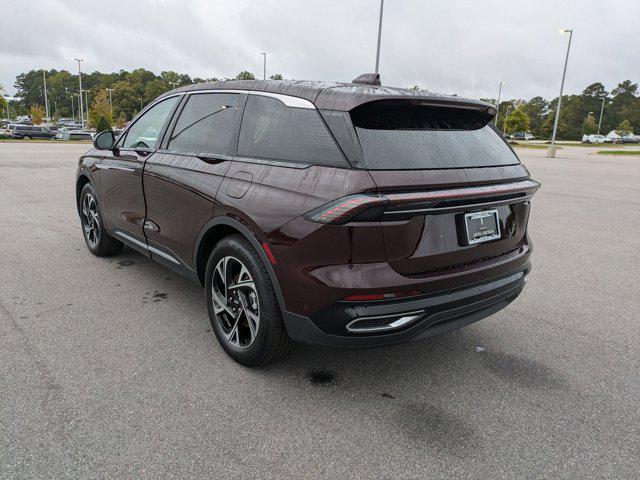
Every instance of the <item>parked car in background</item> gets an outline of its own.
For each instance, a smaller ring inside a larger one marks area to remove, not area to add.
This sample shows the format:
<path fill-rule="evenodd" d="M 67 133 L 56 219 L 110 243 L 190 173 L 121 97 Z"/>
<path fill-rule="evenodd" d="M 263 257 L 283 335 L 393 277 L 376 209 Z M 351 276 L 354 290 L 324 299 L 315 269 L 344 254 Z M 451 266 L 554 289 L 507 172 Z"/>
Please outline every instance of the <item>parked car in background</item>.
<path fill-rule="evenodd" d="M 78 130 L 68 130 L 66 131 L 59 131 L 55 136 L 55 140 L 84 140 L 93 141 L 93 135 L 89 132 Z"/>
<path fill-rule="evenodd" d="M 12 138 L 21 139 L 52 139 L 55 135 L 48 127 L 28 125 L 15 125 L 11 130 L 11 134 Z"/>
<path fill-rule="evenodd" d="M 492 105 L 470 99 L 380 86 L 379 75 L 369 74 L 348 83 L 277 81 L 230 81 L 189 85 L 161 96 L 144 109 L 117 140 L 111 130 L 99 133 L 92 149 L 79 159 L 75 197 L 86 246 L 96 256 L 116 255 L 125 244 L 204 286 L 210 320 L 220 345 L 234 360 L 252 367 L 280 357 L 294 339 L 315 344 L 359 347 L 389 345 L 428 337 L 468 325 L 501 310 L 521 293 L 529 273 L 531 248 L 527 227 L 532 198 L 539 186 L 491 122 L 497 112 Z"/>
<path fill-rule="evenodd" d="M 533 140 L 536 138 L 529 132 L 515 132 L 513 136 L 514 140 Z"/>
<path fill-rule="evenodd" d="M 582 139 L 582 143 L 593 144 L 613 143 L 611 139 L 603 135 L 589 134 L 591 135 L 583 135 Z"/>

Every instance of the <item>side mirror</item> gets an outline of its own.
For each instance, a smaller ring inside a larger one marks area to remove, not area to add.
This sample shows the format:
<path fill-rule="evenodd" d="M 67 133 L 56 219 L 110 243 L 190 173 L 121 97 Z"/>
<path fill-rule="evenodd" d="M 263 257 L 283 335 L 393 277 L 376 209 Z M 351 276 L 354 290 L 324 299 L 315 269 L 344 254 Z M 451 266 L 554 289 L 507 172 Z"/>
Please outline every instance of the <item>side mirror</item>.
<path fill-rule="evenodd" d="M 115 145 L 115 138 L 114 133 L 110 130 L 109 130 L 98 133 L 94 139 L 93 144 L 96 149 L 101 150 L 113 150 Z"/>

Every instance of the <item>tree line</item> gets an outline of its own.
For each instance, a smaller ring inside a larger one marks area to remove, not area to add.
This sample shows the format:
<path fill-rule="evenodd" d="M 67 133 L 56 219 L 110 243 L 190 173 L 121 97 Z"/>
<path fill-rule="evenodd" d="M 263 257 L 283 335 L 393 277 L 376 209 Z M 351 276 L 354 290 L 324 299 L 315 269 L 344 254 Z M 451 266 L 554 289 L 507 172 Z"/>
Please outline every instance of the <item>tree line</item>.
<path fill-rule="evenodd" d="M 101 118 L 110 124 L 120 127 L 135 116 L 147 104 L 160 95 L 175 88 L 195 83 L 219 81 L 218 78 L 199 78 L 171 71 L 163 71 L 158 75 L 148 70 L 141 68 L 130 72 L 122 70 L 111 73 L 94 72 L 90 73 L 82 73 L 82 88 L 88 92 L 83 96 L 83 103 L 88 96 L 89 104 L 89 127 L 96 127 Z M 47 96 L 50 114 L 53 119 L 74 117 L 79 119 L 79 86 L 78 75 L 66 71 L 53 69 L 45 72 L 47 85 Z M 12 118 L 21 115 L 44 118 L 44 86 L 42 70 L 33 70 L 18 75 L 14 84 L 17 100 L 10 102 L 9 109 Z M 233 79 L 248 80 L 256 79 L 252 72 L 242 71 Z M 283 80 L 282 74 L 276 74 L 269 77 L 274 80 Z M 0 103 L 1 116 L 6 115 L 6 105 Z M 0 96 L 0 102 L 6 101 Z"/>
<path fill-rule="evenodd" d="M 558 138 L 569 140 L 580 140 L 583 134 L 597 134 L 601 111 L 602 113 L 600 133 L 605 135 L 613 130 L 635 132 L 640 130 L 640 98 L 638 94 L 638 85 L 626 79 L 609 92 L 602 83 L 596 82 L 586 87 L 581 94 L 563 95 L 557 134 Z M 553 128 L 558 99 L 547 100 L 539 95 L 529 100 L 513 99 L 500 102 L 497 128 L 510 134 L 516 131 L 529 131 L 539 138 L 550 138 Z M 495 105 L 495 99 L 482 99 Z"/>
<path fill-rule="evenodd" d="M 88 90 L 90 126 L 96 126 L 101 117 L 112 125 L 121 126 L 136 115 L 144 106 L 160 95 L 174 88 L 194 83 L 217 81 L 217 78 L 199 78 L 171 71 L 163 71 L 158 75 L 148 70 L 142 68 L 134 70 L 109 73 L 95 72 L 82 74 L 83 89 Z M 560 119 L 558 125 L 558 139 L 579 140 L 583 134 L 596 133 L 602 107 L 603 111 L 600 133 L 605 134 L 612 130 L 640 131 L 640 98 L 638 94 L 638 84 L 626 79 L 609 92 L 602 83 L 597 82 L 587 86 L 581 94 L 563 95 Z M 539 138 L 550 138 L 553 126 L 558 98 L 547 100 L 539 95 L 529 100 L 517 99 L 500 101 L 497 127 L 509 133 L 517 131 L 529 131 Z M 71 117 L 73 112 L 78 119 L 78 76 L 65 70 L 50 70 L 45 72 L 50 113 L 53 118 Z M 35 116 L 43 116 L 44 94 L 42 70 L 33 70 L 16 76 L 17 100 L 10 103 L 11 116 L 31 114 Z M 233 79 L 256 79 L 250 71 L 242 71 Z M 283 80 L 281 73 L 269 77 L 275 80 Z M 0 96 L 0 108 L 4 111 L 3 100 Z M 483 99 L 495 105 L 495 99 Z M 109 88 L 111 94 L 112 106 L 109 101 Z"/>

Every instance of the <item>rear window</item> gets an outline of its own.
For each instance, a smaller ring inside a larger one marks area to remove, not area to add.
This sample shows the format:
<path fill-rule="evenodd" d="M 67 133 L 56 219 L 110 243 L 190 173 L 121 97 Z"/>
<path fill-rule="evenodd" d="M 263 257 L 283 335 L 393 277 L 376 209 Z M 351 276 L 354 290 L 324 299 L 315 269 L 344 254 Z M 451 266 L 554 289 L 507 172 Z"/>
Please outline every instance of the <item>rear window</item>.
<path fill-rule="evenodd" d="M 490 113 L 469 108 L 456 108 L 423 104 L 418 101 L 400 101 L 390 102 L 382 101 L 368 103 L 358 107 L 350 112 L 352 121 L 362 147 L 367 168 L 382 170 L 468 168 L 519 164 L 518 158 L 489 123 L 492 117 Z"/>
<path fill-rule="evenodd" d="M 328 131 L 317 110 L 312 108 L 303 108 L 287 106 L 279 99 L 264 96 L 250 95 L 244 112 L 238 147 L 238 155 L 258 158 L 334 166 L 345 166 L 347 162 Z"/>

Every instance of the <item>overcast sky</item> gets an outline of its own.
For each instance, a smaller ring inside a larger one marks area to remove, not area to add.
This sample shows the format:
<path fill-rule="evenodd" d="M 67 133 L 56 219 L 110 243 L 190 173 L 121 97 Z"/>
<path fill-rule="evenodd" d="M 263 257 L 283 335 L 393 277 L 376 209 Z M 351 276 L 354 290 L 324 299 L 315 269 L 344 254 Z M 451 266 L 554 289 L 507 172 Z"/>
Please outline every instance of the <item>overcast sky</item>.
<path fill-rule="evenodd" d="M 268 75 L 278 72 L 288 78 L 348 81 L 361 73 L 374 71 L 379 0 L 110 0 L 97 2 L 85 0 L 31 0 L 6 4 L 0 19 L 0 83 L 12 94 L 16 74 L 32 69 L 51 68 L 77 71 L 72 56 L 85 58 L 83 70 L 108 72 L 143 67 L 156 72 L 172 70 L 198 77 L 230 77 L 246 69 L 260 77 L 262 70 L 262 51 L 268 51 Z M 622 80 L 640 81 L 640 2 L 636 0 L 522 0 L 503 1 L 483 0 L 385 0 L 380 72 L 383 84 L 403 87 L 415 85 L 437 92 L 452 93 L 470 97 L 496 97 L 499 81 L 505 81 L 504 98 L 554 97 L 558 93 L 568 36 L 557 34 L 560 27 L 575 28 L 565 90 L 575 94 L 594 81 L 603 82 L 609 91 Z"/>

